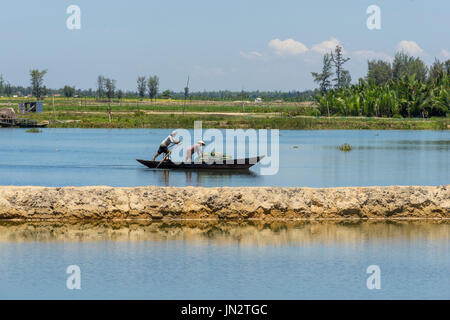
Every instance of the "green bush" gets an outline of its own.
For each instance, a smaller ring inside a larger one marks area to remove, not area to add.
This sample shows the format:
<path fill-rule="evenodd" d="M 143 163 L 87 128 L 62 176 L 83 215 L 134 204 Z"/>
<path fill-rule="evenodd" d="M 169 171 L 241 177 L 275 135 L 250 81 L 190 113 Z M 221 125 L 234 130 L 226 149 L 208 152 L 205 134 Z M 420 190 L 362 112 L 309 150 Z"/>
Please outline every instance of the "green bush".
<path fill-rule="evenodd" d="M 348 152 L 352 150 L 352 146 L 346 143 L 342 144 L 344 145 L 339 146 L 339 150 L 341 151 Z"/>

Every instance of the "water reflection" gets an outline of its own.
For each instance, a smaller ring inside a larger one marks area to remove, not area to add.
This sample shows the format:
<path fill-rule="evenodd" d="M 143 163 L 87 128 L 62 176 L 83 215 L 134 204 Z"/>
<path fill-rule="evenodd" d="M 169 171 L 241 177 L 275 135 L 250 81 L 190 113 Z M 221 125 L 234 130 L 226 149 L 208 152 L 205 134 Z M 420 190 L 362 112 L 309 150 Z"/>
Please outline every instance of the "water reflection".
<path fill-rule="evenodd" d="M 244 222 L 196 221 L 162 221 L 158 222 L 146 221 L 106 221 L 71 223 L 59 222 L 32 222 L 0 221 L 0 242 L 65 241 L 71 242 L 83 241 L 211 241 L 215 243 L 230 244 L 236 243 L 261 246 L 270 245 L 329 243 L 359 244 L 366 241 L 381 240 L 392 242 L 402 241 L 442 240 L 447 244 L 450 239 L 450 221 L 445 220 L 407 221 L 396 220 L 392 221 L 352 221 L 342 222 L 324 221 L 272 222 L 248 221 Z"/>
<path fill-rule="evenodd" d="M 450 140 L 392 140 L 388 140 L 385 142 L 396 144 L 406 144 L 411 145 L 409 144 L 416 145 L 442 145 L 449 146 L 450 148 Z"/>
<path fill-rule="evenodd" d="M 352 145 L 352 150 L 385 150 L 400 151 L 417 150 L 440 151 L 450 151 L 450 140 L 385 140 L 381 140 L 379 141 L 372 141 L 372 143 L 361 145 Z M 324 145 L 323 148 L 326 149 L 336 149 L 339 147 L 335 145 Z"/>
<path fill-rule="evenodd" d="M 410 145 L 391 145 L 393 146 L 385 145 L 362 146 L 356 146 L 351 148 L 354 150 L 385 150 L 400 151 L 417 150 L 440 151 L 445 150 L 443 151 L 448 151 L 450 150 L 450 146 L 448 145 L 436 145 L 418 144 L 416 145 L 412 144 Z"/>
<path fill-rule="evenodd" d="M 201 186 L 209 182 L 216 180 L 220 186 L 224 181 L 230 183 L 233 178 L 246 177 L 257 177 L 257 174 L 249 170 L 207 170 L 203 169 L 195 170 L 177 170 L 155 169 L 140 169 L 145 174 L 152 174 L 153 179 L 157 180 L 161 186 L 172 186 L 176 185 L 197 186 Z"/>

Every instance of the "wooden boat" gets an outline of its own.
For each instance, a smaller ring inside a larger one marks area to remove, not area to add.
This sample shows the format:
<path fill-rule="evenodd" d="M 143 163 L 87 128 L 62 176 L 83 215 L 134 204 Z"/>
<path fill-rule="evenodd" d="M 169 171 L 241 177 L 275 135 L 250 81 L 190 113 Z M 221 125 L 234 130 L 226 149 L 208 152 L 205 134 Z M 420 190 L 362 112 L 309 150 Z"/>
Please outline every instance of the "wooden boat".
<path fill-rule="evenodd" d="M 12 119 L 1 119 L 0 117 L 0 127 L 4 127 L 31 128 L 42 128 L 47 126 L 49 124 L 46 122 L 39 122 L 35 120 L 25 119 L 26 118 Z"/>
<path fill-rule="evenodd" d="M 161 161 L 153 161 L 137 159 L 135 160 L 149 168 L 172 169 L 180 169 L 184 170 L 189 169 L 224 169 L 231 170 L 229 169 L 238 170 L 248 169 L 252 166 L 260 161 L 265 156 L 258 156 L 254 157 L 242 159 L 226 160 L 215 162 L 193 162 L 189 163 L 181 162 L 173 162 L 169 159 L 161 163 Z"/>

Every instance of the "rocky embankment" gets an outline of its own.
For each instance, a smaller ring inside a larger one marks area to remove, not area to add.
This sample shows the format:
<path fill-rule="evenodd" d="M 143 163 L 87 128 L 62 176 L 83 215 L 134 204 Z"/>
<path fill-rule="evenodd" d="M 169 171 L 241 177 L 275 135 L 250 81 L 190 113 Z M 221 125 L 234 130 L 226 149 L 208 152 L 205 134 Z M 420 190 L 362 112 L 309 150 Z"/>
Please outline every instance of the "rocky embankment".
<path fill-rule="evenodd" d="M 101 186 L 52 188 L 48 187 L 24 187 L 6 186 L 0 187 L 0 219 L 188 219 L 315 219 L 358 218 L 450 218 L 450 191 L 448 186 L 402 186 L 325 188 L 321 189 L 303 188 L 247 187 L 213 188 L 185 187 L 148 187 L 118 188 Z"/>

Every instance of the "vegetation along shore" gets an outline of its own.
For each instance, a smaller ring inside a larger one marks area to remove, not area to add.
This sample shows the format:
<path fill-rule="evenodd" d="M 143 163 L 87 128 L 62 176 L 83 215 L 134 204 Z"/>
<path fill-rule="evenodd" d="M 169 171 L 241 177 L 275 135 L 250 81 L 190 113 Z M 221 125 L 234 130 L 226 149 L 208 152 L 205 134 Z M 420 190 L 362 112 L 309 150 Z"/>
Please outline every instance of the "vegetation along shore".
<path fill-rule="evenodd" d="M 67 85 L 60 89 L 48 89 L 43 80 L 48 70 L 30 70 L 30 87 L 13 86 L 0 76 L 0 106 L 18 110 L 18 103 L 39 100 L 44 102 L 44 113 L 19 115 L 46 124 L 51 127 L 112 128 L 191 128 L 194 120 L 202 120 L 205 127 L 228 128 L 327 129 L 425 129 L 444 130 L 450 128 L 450 60 L 442 62 L 436 59 L 429 67 L 420 58 L 410 56 L 402 52 L 397 53 L 393 61 L 369 60 L 367 75 L 354 83 L 345 65 L 349 58 L 344 57 L 343 49 L 338 44 L 334 51 L 324 55 L 322 72 L 312 72 L 312 77 L 319 87 L 314 90 L 281 92 L 277 91 L 234 91 L 191 92 L 188 85 L 180 92 L 167 89 L 160 93 L 158 76 L 138 76 L 136 91 L 117 89 L 116 80 L 99 75 L 96 89 L 77 89 L 73 86 Z"/>

